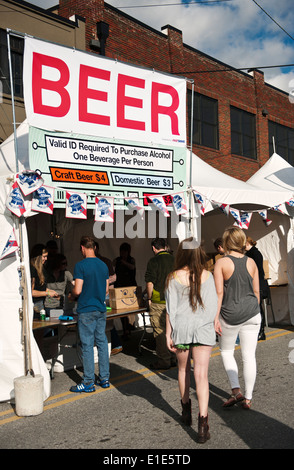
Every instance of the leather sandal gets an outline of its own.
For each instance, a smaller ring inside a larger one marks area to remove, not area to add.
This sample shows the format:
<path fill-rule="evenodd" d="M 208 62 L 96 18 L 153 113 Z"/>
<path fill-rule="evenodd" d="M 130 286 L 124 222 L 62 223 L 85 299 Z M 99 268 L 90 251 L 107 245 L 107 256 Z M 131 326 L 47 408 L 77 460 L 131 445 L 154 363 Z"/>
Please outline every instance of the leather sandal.
<path fill-rule="evenodd" d="M 247 410 L 251 408 L 252 404 L 252 400 L 247 400 L 245 397 L 244 400 L 243 399 L 241 406 L 242 404 L 242 408 Z"/>
<path fill-rule="evenodd" d="M 243 402 L 245 399 L 240 390 L 237 394 L 231 394 L 230 398 L 225 402 L 224 402 L 222 406 L 225 407 L 231 407 L 241 401 Z"/>

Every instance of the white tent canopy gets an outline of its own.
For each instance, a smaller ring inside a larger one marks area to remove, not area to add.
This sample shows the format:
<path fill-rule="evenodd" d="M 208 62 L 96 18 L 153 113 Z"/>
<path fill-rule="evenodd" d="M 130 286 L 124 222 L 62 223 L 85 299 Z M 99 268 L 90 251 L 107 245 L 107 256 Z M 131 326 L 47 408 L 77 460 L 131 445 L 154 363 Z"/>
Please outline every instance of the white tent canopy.
<path fill-rule="evenodd" d="M 220 203 L 227 204 L 235 206 L 241 204 L 245 204 L 248 209 L 248 205 L 253 204 L 257 206 L 267 207 L 269 208 L 282 203 L 290 199 L 293 195 L 293 190 L 289 188 L 278 187 L 272 188 L 270 192 L 265 187 L 261 187 L 257 184 L 249 182 L 244 182 L 225 174 L 209 165 L 194 154 L 192 156 L 192 187 L 209 201 L 214 201 Z M 213 209 L 212 205 L 208 204 L 205 211 L 207 212 Z"/>
<path fill-rule="evenodd" d="M 275 152 L 270 158 L 252 177 L 247 180 L 247 183 L 256 186 L 272 191 L 273 190 L 280 190 L 284 189 L 288 190 L 292 193 L 292 197 L 294 192 L 294 168 L 284 159 L 277 154 Z"/>

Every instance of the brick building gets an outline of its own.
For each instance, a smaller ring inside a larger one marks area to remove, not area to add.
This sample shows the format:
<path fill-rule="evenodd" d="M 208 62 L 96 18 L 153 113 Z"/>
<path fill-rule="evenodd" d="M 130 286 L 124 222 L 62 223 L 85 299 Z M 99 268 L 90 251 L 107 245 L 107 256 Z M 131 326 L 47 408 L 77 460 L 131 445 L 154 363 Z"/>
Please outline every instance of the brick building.
<path fill-rule="evenodd" d="M 201 52 L 183 42 L 182 32 L 170 25 L 163 26 L 160 32 L 111 6 L 102 0 L 90 0 L 83 2 L 76 0 L 60 0 L 58 6 L 47 11 L 40 9 L 21 1 L 0 0 L 1 7 L 10 8 L 10 14 L 0 20 L 0 28 L 7 27 L 62 44 L 69 45 L 111 58 L 168 73 L 184 76 L 194 81 L 193 150 L 198 156 L 214 167 L 241 180 L 246 180 L 264 164 L 273 152 L 273 142 L 276 152 L 294 166 L 294 106 L 290 103 L 288 94 L 265 83 L 262 71 L 253 70 L 251 75 L 237 70 Z M 190 122 L 191 84 L 187 81 L 188 92 L 187 121 L 187 132 L 189 136 Z M 22 17 L 22 25 L 12 24 L 13 12 L 17 7 Z M 63 30 L 63 35 L 55 36 L 54 29 Z M 50 24 L 51 34 L 48 35 L 47 24 Z M 21 108 L 21 95 L 19 101 Z M 46 28 L 42 27 L 46 22 Z"/>

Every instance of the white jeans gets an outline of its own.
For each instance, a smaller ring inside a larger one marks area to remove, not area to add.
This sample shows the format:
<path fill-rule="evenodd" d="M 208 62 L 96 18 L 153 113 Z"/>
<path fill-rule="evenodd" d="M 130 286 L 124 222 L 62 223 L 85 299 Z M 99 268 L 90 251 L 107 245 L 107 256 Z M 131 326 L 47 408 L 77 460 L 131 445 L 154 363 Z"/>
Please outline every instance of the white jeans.
<path fill-rule="evenodd" d="M 261 320 L 261 316 L 260 313 L 243 323 L 238 325 L 230 325 L 227 323 L 220 317 L 220 321 L 222 330 L 222 336 L 220 336 L 219 341 L 221 354 L 224 366 L 226 372 L 232 389 L 235 388 L 240 388 L 237 363 L 234 356 L 235 344 L 238 335 L 239 335 L 241 350 L 243 365 L 243 376 L 245 384 L 245 392 L 244 394 L 246 399 L 251 399 L 256 378 L 256 357 L 255 355 Z"/>

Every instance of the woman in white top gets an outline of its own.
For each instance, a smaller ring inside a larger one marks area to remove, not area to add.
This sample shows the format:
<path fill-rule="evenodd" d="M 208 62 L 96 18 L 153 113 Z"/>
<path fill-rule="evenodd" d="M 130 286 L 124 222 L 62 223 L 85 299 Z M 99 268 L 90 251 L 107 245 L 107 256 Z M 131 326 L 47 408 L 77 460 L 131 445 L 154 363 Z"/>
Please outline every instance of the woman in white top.
<path fill-rule="evenodd" d="M 202 248 L 196 245 L 196 241 L 191 238 L 181 242 L 178 248 L 175 260 L 175 270 L 168 276 L 165 294 L 167 315 L 166 328 L 167 345 L 170 350 L 176 353 L 178 362 L 178 378 L 182 409 L 182 421 L 190 426 L 192 422 L 191 413 L 191 402 L 189 398 L 191 363 L 191 354 L 194 362 L 194 373 L 199 407 L 198 426 L 198 442 L 203 443 L 209 438 L 208 413 L 209 392 L 208 369 L 211 351 L 216 339 L 214 327 L 214 321 L 217 310 L 217 296 L 213 276 L 205 269 L 206 263 L 206 256 Z"/>

